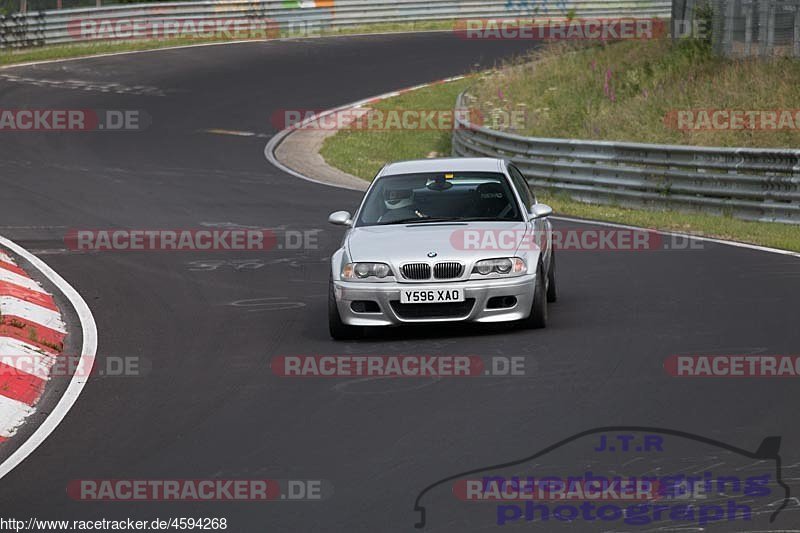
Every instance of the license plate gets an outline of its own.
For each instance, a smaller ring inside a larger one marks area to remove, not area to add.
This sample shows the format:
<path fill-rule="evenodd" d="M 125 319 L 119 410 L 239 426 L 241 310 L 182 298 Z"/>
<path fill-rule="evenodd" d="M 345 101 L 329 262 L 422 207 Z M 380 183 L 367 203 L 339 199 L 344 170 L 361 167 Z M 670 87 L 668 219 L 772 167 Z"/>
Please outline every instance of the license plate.
<path fill-rule="evenodd" d="M 463 302 L 465 298 L 463 290 L 450 288 L 442 289 L 432 288 L 434 289 L 405 289 L 401 290 L 401 303 L 406 304 L 437 303 Z"/>

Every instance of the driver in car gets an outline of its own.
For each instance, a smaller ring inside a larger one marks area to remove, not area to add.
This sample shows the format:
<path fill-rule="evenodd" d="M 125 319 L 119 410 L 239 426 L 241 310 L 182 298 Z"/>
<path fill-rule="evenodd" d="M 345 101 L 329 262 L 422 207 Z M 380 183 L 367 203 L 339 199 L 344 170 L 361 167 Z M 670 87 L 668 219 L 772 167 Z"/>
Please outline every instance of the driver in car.
<path fill-rule="evenodd" d="M 416 208 L 414 202 L 414 191 L 411 189 L 388 189 L 384 191 L 384 203 L 386 210 L 383 215 L 379 216 L 378 223 L 384 224 L 416 217 L 420 218 L 425 217 Z"/>

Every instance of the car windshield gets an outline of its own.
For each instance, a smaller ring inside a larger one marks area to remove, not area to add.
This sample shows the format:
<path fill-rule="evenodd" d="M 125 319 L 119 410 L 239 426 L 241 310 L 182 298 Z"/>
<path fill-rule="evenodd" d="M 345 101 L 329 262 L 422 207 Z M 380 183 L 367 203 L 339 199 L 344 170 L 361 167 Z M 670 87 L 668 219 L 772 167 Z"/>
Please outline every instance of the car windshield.
<path fill-rule="evenodd" d="M 451 221 L 521 221 L 521 215 L 507 178 L 501 173 L 462 172 L 440 172 L 433 173 L 406 174 L 380 177 L 367 196 L 357 222 L 357 226 L 364 226 Z"/>

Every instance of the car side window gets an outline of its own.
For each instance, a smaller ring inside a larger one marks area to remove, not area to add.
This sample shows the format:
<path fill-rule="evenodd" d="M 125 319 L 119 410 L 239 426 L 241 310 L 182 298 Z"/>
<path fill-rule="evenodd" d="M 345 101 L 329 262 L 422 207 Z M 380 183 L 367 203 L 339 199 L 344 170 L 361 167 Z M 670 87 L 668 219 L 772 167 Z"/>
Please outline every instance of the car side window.
<path fill-rule="evenodd" d="M 525 179 L 517 168 L 513 165 L 509 165 L 508 168 L 513 181 L 527 209 L 530 209 L 531 205 L 535 204 L 536 200 Z"/>

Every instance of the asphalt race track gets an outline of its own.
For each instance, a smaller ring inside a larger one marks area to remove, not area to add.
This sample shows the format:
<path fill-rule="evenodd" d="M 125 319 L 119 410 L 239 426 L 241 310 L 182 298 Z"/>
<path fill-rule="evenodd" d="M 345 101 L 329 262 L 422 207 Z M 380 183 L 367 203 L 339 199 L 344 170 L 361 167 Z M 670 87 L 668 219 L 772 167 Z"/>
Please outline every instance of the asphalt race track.
<path fill-rule="evenodd" d="M 0 501 L 8 516 L 73 519 L 116 518 L 227 517 L 230 531 L 411 531 L 418 518 L 413 502 L 421 489 L 449 475 L 526 456 L 569 435 L 604 425 L 649 426 L 687 431 L 754 451 L 765 436 L 782 435 L 783 476 L 790 486 L 800 477 L 800 427 L 797 423 L 797 382 L 792 379 L 701 380 L 673 378 L 664 373 L 663 360 L 671 354 L 798 354 L 800 266 L 796 258 L 708 242 L 699 249 L 643 252 L 564 252 L 559 255 L 559 302 L 551 306 L 549 329 L 452 327 L 394 330 L 356 342 L 334 343 L 326 331 L 327 262 L 343 231 L 325 223 L 330 211 L 356 208 L 360 193 L 312 184 L 284 174 L 267 163 L 262 148 L 274 130 L 269 118 L 276 109 L 325 109 L 402 87 L 463 73 L 524 50 L 525 42 L 459 40 L 448 32 L 211 46 L 63 62 L 0 71 L 0 108 L 143 109 L 153 120 L 145 132 L 3 133 L 0 142 L 0 233 L 40 256 L 79 291 L 92 309 L 99 331 L 98 357 L 137 356 L 152 363 L 145 377 L 92 378 L 64 422 L 35 453 L 0 481 Z M 333 497 L 319 502 L 232 503 L 77 502 L 64 492 L 70 479 L 259 478 L 322 479 L 334 485 Z M 517 378 L 370 380 L 277 378 L 269 369 L 272 356 L 302 354 L 411 354 L 524 356 L 529 375 Z M 64 236 L 71 228 L 149 228 L 251 227 L 298 231 L 319 230 L 319 249 L 254 252 L 76 252 L 65 249 Z M 471 531 L 493 529 L 491 510 L 483 522 L 467 524 L 430 506 L 427 514 L 431 531 Z M 794 499 L 770 528 L 787 530 L 800 524 Z M 263 133 L 253 137 L 204 133 L 208 128 Z M 746 531 L 748 525 L 722 523 L 715 531 Z M 612 530 L 616 525 L 583 525 L 587 531 Z M 559 229 L 586 226 L 557 221 Z M 242 260 L 258 260 L 258 266 L 242 267 Z"/>

